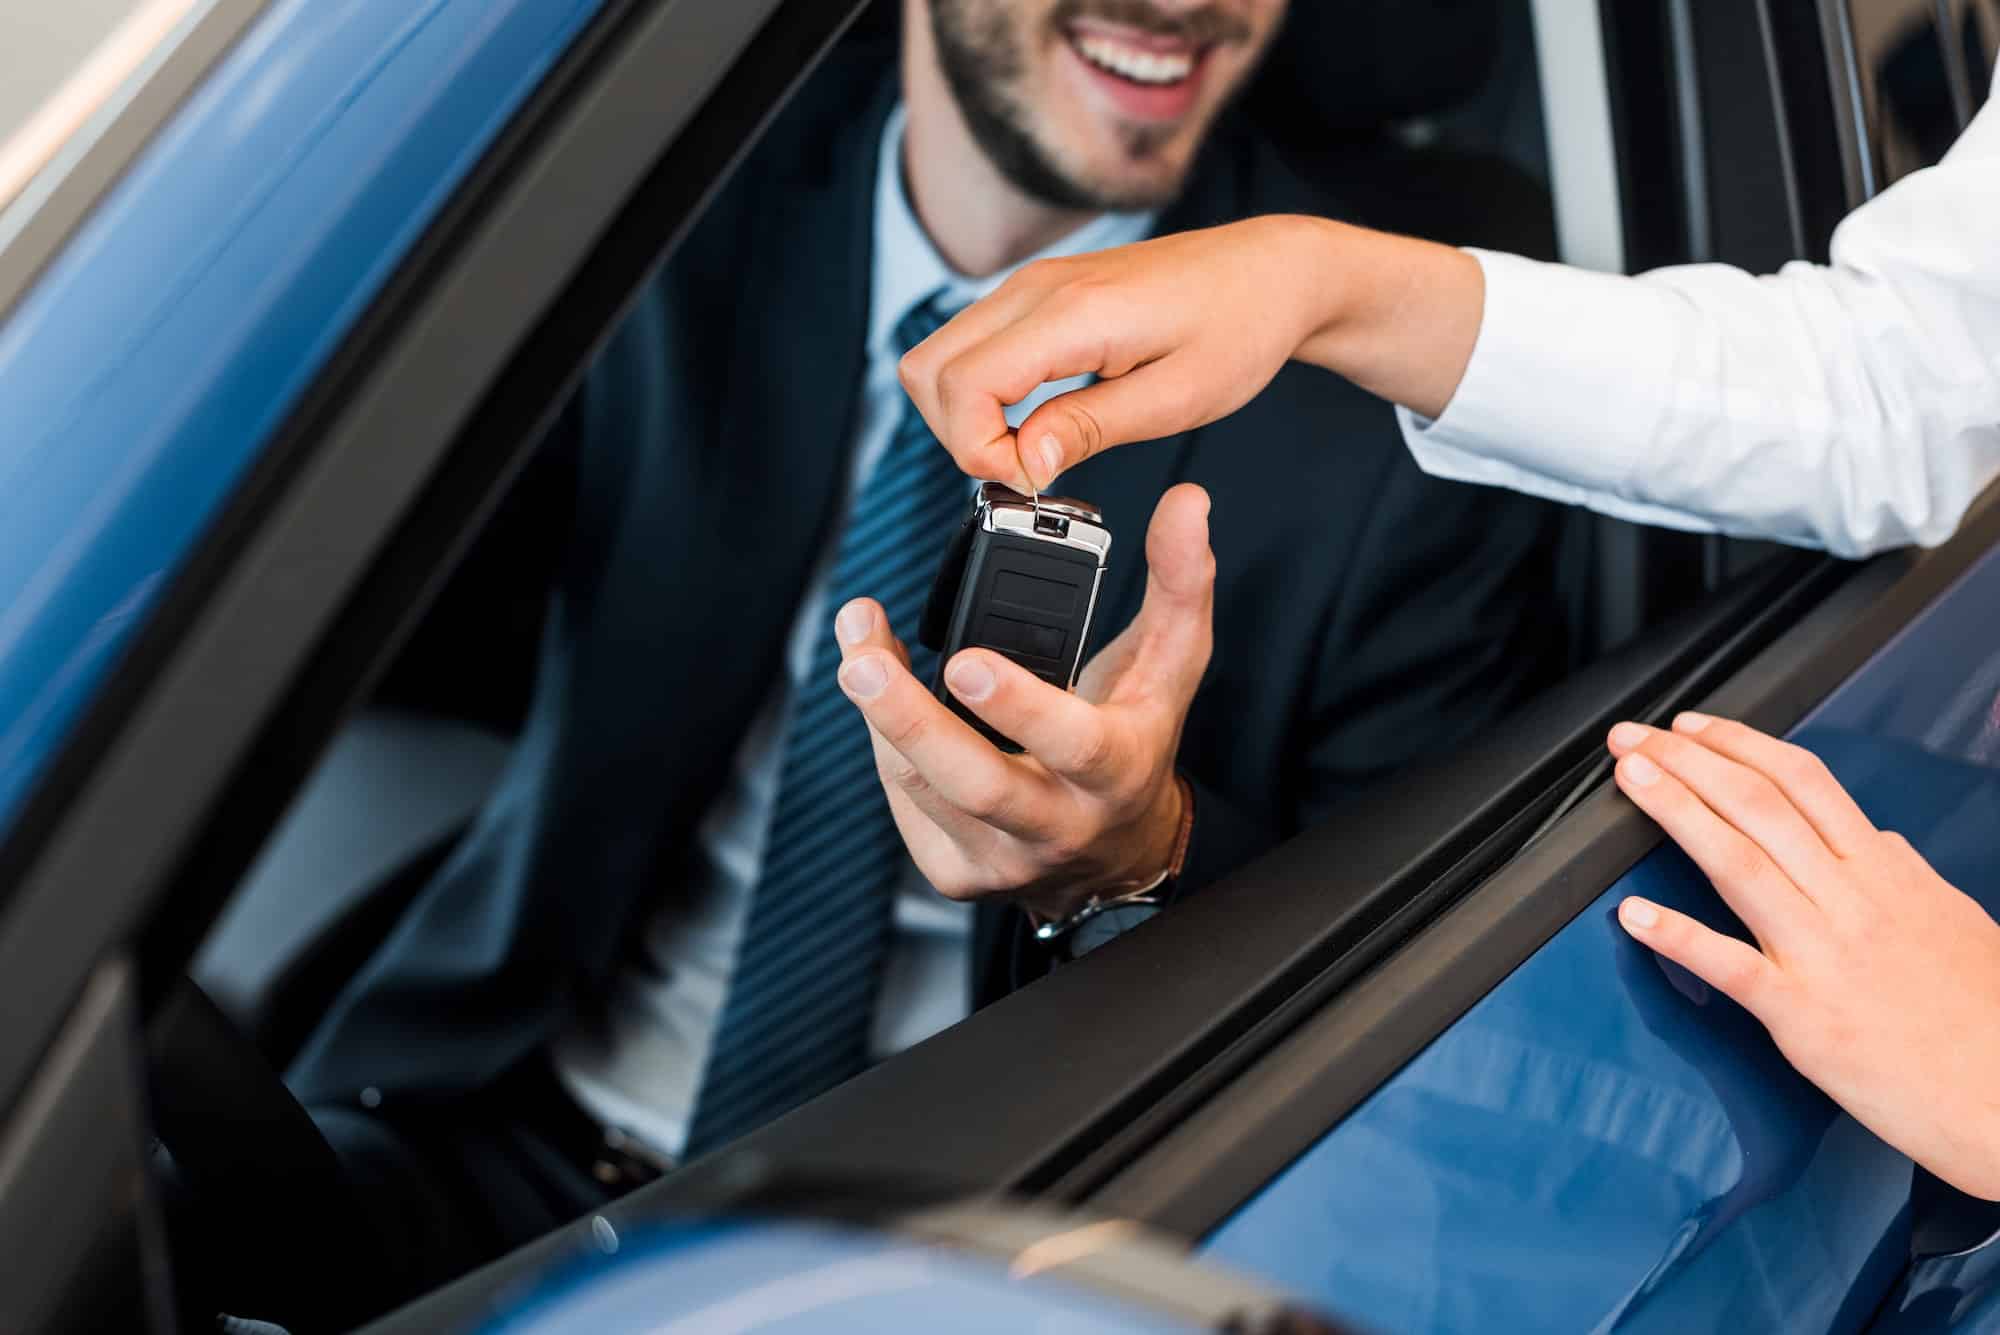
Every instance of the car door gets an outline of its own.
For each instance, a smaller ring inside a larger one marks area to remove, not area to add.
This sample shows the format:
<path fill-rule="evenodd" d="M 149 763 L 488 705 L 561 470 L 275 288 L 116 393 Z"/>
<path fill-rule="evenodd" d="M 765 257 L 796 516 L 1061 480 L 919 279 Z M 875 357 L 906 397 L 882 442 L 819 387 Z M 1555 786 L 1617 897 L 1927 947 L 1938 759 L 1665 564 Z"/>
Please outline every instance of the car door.
<path fill-rule="evenodd" d="M 657 261 L 770 107 L 853 12 L 847 7 L 731 3 L 555 0 L 239 4 L 158 6 L 150 43 L 85 100 L 92 114 L 10 188 L 0 220 L 0 533 L 0 1061 L 0 1233 L 10 1247 L 0 1329 L 126 1329 L 144 1313 L 169 1330 L 171 1287 L 144 1168 L 146 1110 L 138 1086 L 141 1033 L 304 768 L 398 636 L 640 274 Z"/>

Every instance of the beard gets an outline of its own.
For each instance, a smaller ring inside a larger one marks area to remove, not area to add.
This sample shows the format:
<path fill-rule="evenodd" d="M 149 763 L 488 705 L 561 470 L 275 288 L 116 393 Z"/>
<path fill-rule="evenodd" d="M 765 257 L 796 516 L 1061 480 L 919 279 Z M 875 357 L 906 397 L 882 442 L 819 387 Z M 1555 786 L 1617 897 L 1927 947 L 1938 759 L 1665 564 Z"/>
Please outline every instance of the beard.
<path fill-rule="evenodd" d="M 1064 168 L 1035 133 L 1028 110 L 1015 93 L 1028 65 L 1024 34 L 1018 30 L 1005 0 L 930 0 L 933 37 L 944 79 L 976 143 L 1005 180 L 1031 198 L 1057 209 L 1094 212 L 1151 209 L 1167 204 L 1180 191 L 1180 175 L 1164 183 L 1115 185 L 1082 179 Z M 1075 19 L 1088 14 L 1171 35 L 1184 35 L 1205 43 L 1248 37 L 1242 21 L 1208 8 L 1183 17 L 1163 15 L 1144 0 L 1062 0 L 1049 20 L 1060 33 Z M 1177 127 L 1130 125 L 1119 129 L 1126 154 L 1133 161 L 1152 156 L 1179 131 Z"/>

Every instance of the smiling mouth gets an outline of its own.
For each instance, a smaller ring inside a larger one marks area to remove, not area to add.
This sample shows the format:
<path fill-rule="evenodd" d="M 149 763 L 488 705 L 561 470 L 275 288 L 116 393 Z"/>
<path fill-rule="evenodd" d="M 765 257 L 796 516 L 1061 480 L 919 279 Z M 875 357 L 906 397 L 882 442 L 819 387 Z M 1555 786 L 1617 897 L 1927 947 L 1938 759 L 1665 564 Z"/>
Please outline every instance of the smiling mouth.
<path fill-rule="evenodd" d="M 1207 53 L 1208 47 L 1145 45 L 1100 31 L 1073 29 L 1066 33 L 1071 47 L 1084 62 L 1100 72 L 1143 88 L 1156 89 L 1172 88 L 1189 80 Z"/>

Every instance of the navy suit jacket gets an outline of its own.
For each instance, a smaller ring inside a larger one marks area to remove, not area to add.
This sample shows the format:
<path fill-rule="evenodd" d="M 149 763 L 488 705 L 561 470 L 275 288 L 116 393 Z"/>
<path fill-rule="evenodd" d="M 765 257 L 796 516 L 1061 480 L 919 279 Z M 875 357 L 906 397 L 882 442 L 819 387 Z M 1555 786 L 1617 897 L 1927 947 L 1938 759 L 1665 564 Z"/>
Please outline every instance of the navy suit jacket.
<path fill-rule="evenodd" d="M 455 855 L 332 1009 L 292 1072 L 306 1101 L 344 1100 L 371 1086 L 391 1101 L 442 1098 L 478 1088 L 547 1044 L 577 1008 L 596 1004 L 647 916 L 683 883 L 694 830 L 779 671 L 787 631 L 840 508 L 863 378 L 877 143 L 894 91 L 886 52 L 838 51 L 769 131 L 636 303 L 565 410 L 547 448 L 574 452 L 575 520 L 557 572 L 530 715 L 505 778 Z M 1100 503 L 1120 541 L 1096 614 L 1100 642 L 1136 615 L 1146 581 L 1140 538 L 1162 491 L 1183 480 L 1209 489 L 1218 576 L 1214 660 L 1188 717 L 1179 763 L 1196 790 L 1196 819 L 1182 893 L 1196 892 L 1387 772 L 1473 736 L 1559 669 L 1563 647 L 1552 573 L 1556 512 L 1520 496 L 1426 479 L 1410 462 L 1388 406 L 1327 372 L 1294 365 L 1230 419 L 1158 444 L 1112 451 L 1065 476 L 1064 490 Z M 1162 232 L 1277 211 L 1339 213 L 1239 124 L 1219 128 Z M 983 909 L 974 945 L 975 1000 L 988 1000 L 1018 979 L 1025 954 L 1018 913 Z"/>

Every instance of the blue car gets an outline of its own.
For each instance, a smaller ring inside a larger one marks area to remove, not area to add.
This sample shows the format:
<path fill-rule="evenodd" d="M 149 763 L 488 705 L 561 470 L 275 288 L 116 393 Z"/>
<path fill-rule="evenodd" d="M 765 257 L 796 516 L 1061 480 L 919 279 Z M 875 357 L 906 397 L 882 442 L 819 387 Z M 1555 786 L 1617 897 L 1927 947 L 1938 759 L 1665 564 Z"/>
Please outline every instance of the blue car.
<path fill-rule="evenodd" d="M 278 1073 L 464 834 L 514 744 L 535 652 L 541 431 L 623 312 L 772 117 L 836 44 L 879 39 L 895 7 L 852 0 L 127 0 L 0 17 L 0 1084 L 0 1331 L 206 1328 L 277 1296 L 293 1331 L 346 1328 L 341 1275 L 314 1263 L 354 1226 L 330 1151 Z M 1988 495 L 1947 545 L 1860 562 L 1570 516 L 1561 557 L 1569 675 L 1466 752 L 1384 781 L 1250 867 L 744 1139 L 372 1322 L 369 1330 L 1368 1331 L 1970 1331 L 2000 1329 L 2000 1214 L 1919 1171 L 1798 1078 L 1747 1014 L 1625 938 L 1611 907 L 1631 891 L 1740 932 L 1704 879 L 1608 783 L 1605 728 L 1698 706 L 1796 737 L 1958 886 L 2000 909 L 2000 503 Z M 1372 192 L 1389 224 L 1449 241 L 1470 202 L 1528 250 L 1611 271 L 1716 259 L 1763 271 L 1824 255 L 1843 213 L 1941 152 L 1973 114 L 2000 45 L 1996 0 L 1358 0 L 1301 5 L 1249 98 L 1299 168 Z"/>

